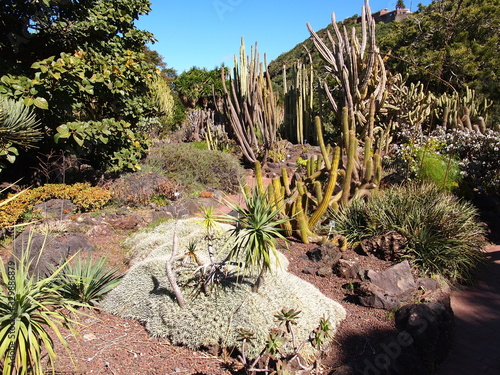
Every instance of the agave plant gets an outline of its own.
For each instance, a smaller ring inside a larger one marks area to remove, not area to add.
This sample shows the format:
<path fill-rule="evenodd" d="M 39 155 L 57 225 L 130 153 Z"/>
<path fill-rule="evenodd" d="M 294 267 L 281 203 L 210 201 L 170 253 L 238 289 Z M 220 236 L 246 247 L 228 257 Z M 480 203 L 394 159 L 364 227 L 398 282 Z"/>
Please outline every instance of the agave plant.
<path fill-rule="evenodd" d="M 118 274 L 118 268 L 112 268 L 108 267 L 106 258 L 99 258 L 93 261 L 90 256 L 84 258 L 79 253 L 74 262 L 66 264 L 58 274 L 58 276 L 54 279 L 54 283 L 57 287 L 59 292 L 65 299 L 93 307 L 112 289 L 119 284 L 123 276 Z"/>
<path fill-rule="evenodd" d="M 59 287 L 53 283 L 63 266 L 59 268 L 49 277 L 38 280 L 33 276 L 29 274 L 30 259 L 28 249 L 21 256 L 17 261 L 9 261 L 6 266 L 0 261 L 0 368 L 4 375 L 45 374 L 46 370 L 42 362 L 42 353 L 46 353 L 49 364 L 54 374 L 54 362 L 56 355 L 54 348 L 54 336 L 68 350 L 68 345 L 61 332 L 62 327 L 68 328 L 73 334 L 72 321 L 65 315 L 63 311 L 76 312 L 74 305 L 59 293 Z"/>
<path fill-rule="evenodd" d="M 243 258 L 243 270 L 260 269 L 259 275 L 253 286 L 252 291 L 257 292 L 263 280 L 265 273 L 273 267 L 273 261 L 278 264 L 277 239 L 282 239 L 286 244 L 287 240 L 282 233 L 280 225 L 290 220 L 289 218 L 280 218 L 280 212 L 283 207 L 274 207 L 269 201 L 267 195 L 267 191 L 262 192 L 256 187 L 248 194 L 243 191 L 244 202 L 244 206 L 242 206 L 228 201 L 228 205 L 238 214 L 236 218 L 229 216 L 225 220 L 234 222 L 235 226 L 230 232 L 228 242 L 231 246 L 228 256 L 229 261 L 238 261 Z"/>
<path fill-rule="evenodd" d="M 40 125 L 33 111 L 21 102 L 16 101 L 2 97 L 0 97 L 0 159 L 4 159 L 11 163 L 15 161 L 18 151 L 17 147 L 32 148 L 42 137 L 42 133 L 40 130 Z M 0 172 L 6 165 L 0 160 Z"/>

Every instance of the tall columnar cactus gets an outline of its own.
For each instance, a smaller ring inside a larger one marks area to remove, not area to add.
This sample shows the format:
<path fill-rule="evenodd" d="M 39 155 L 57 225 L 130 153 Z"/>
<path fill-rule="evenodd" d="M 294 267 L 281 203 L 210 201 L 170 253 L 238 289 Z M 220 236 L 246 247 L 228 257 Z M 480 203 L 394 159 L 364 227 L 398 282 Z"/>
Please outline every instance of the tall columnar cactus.
<path fill-rule="evenodd" d="M 228 117 L 230 125 L 236 137 L 241 150 L 245 159 L 252 163 L 258 160 L 265 163 L 269 151 L 273 146 L 276 140 L 277 129 L 280 122 L 277 109 L 277 105 L 268 71 L 264 72 L 257 48 L 257 43 L 252 49 L 250 59 L 245 55 L 244 41 L 242 37 L 239 61 L 235 58 L 235 65 L 232 76 L 228 76 L 225 69 L 221 69 L 221 77 L 223 82 L 224 94 L 223 102 L 224 110 Z M 267 65 L 265 59 L 264 55 L 264 65 Z M 227 83 L 229 77 L 229 89 Z"/>
<path fill-rule="evenodd" d="M 466 129 L 469 131 L 475 130 L 473 124 L 478 124 L 479 131 L 483 132 L 486 127 L 488 116 L 488 109 L 492 106 L 492 102 L 486 99 L 481 100 L 476 96 L 476 92 L 472 89 L 466 88 L 465 94 L 461 97 L 456 91 L 452 94 L 443 94 L 435 100 L 434 114 L 444 127 Z"/>
<path fill-rule="evenodd" d="M 310 142 L 314 141 L 313 136 L 314 129 L 312 125 L 313 121 L 313 102 L 314 92 L 313 85 L 314 75 L 312 61 L 309 67 L 297 60 L 291 68 L 291 85 L 287 81 L 286 66 L 283 66 L 283 83 L 284 105 L 284 121 L 283 132 L 286 138 L 293 142 L 302 144 L 306 141 Z"/>
<path fill-rule="evenodd" d="M 378 111 L 385 106 L 387 78 L 383 60 L 375 41 L 375 22 L 371 15 L 371 11 L 367 0 L 361 14 L 362 28 L 361 41 L 357 37 L 354 27 L 350 36 L 345 28 L 341 31 L 336 22 L 334 13 L 332 16 L 332 24 L 334 31 L 334 36 L 327 30 L 327 37 L 329 45 L 313 30 L 309 23 L 307 25 L 312 37 L 314 45 L 327 64 L 327 69 L 340 82 L 341 98 L 333 97 L 325 80 L 324 87 L 327 95 L 339 120 L 342 118 L 342 108 L 347 108 L 349 120 L 349 130 L 354 130 L 358 133 L 362 132 L 368 123 L 367 119 L 371 102 L 375 103 Z M 353 128 L 355 123 L 358 129 Z"/>

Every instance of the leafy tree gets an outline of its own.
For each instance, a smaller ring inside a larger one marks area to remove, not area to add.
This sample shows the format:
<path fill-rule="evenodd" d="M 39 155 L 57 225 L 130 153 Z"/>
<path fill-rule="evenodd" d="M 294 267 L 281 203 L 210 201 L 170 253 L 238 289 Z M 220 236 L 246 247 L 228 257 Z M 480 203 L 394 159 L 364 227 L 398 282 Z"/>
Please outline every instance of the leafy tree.
<path fill-rule="evenodd" d="M 186 72 L 181 73 L 174 81 L 174 86 L 185 107 L 192 108 L 198 106 L 215 108 L 215 104 L 213 101 L 214 95 L 218 97 L 222 96 L 223 90 L 221 79 L 221 68 L 216 68 L 212 70 L 202 69 L 195 67 L 193 67 Z"/>
<path fill-rule="evenodd" d="M 0 8 L 0 71 L 4 74 L 0 79 L 0 96 L 23 100 L 24 104 L 38 106 L 37 114 L 50 137 L 44 140 L 44 151 L 57 147 L 63 147 L 68 151 L 80 157 L 88 157 L 87 163 L 99 169 L 137 168 L 137 162 L 144 151 L 146 143 L 142 136 L 136 133 L 137 124 L 144 119 L 159 115 L 158 109 L 150 93 L 148 78 L 160 74 L 154 63 L 146 57 L 145 44 L 154 40 L 151 33 L 137 29 L 133 21 L 150 10 L 150 2 L 146 0 L 87 0 L 83 1 L 65 0 L 50 0 L 36 1 L 10 0 Z M 110 143 L 107 136 L 110 132 L 118 141 Z M 59 145 L 55 145 L 52 136 L 57 135 Z"/>
<path fill-rule="evenodd" d="M 406 9 L 406 8 L 405 4 L 403 0 L 398 0 L 396 4 L 395 9 Z"/>

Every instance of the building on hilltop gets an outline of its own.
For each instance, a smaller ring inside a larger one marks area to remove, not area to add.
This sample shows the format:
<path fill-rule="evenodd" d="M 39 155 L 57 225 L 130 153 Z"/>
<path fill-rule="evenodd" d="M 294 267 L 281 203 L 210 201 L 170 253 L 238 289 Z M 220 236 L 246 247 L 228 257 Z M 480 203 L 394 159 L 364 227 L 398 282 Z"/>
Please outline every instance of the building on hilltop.
<path fill-rule="evenodd" d="M 374 19 L 376 23 L 382 22 L 387 23 L 394 21 L 399 21 L 405 18 L 412 13 L 409 9 L 397 9 L 390 11 L 388 9 L 384 9 L 372 14 L 372 16 Z M 360 16 L 357 20 L 358 24 L 362 21 Z"/>

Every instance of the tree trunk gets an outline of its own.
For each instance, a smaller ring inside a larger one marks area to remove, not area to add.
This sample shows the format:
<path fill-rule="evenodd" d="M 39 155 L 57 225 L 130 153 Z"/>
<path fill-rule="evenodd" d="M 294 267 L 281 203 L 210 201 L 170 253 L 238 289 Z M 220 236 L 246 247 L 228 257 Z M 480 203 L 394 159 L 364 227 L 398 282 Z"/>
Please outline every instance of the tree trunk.
<path fill-rule="evenodd" d="M 177 236 L 174 231 L 173 241 L 173 245 L 172 254 L 170 258 L 166 263 L 166 274 L 169 281 L 172 287 L 175 296 L 180 307 L 184 307 L 185 303 L 182 293 L 176 281 L 176 278 L 172 268 L 172 264 L 175 259 L 178 244 L 177 241 Z"/>
<path fill-rule="evenodd" d="M 267 271 L 267 267 L 264 265 L 261 270 L 253 286 L 252 287 L 252 292 L 253 292 L 257 293 L 260 287 L 263 283 L 264 281 L 264 277 Z"/>

